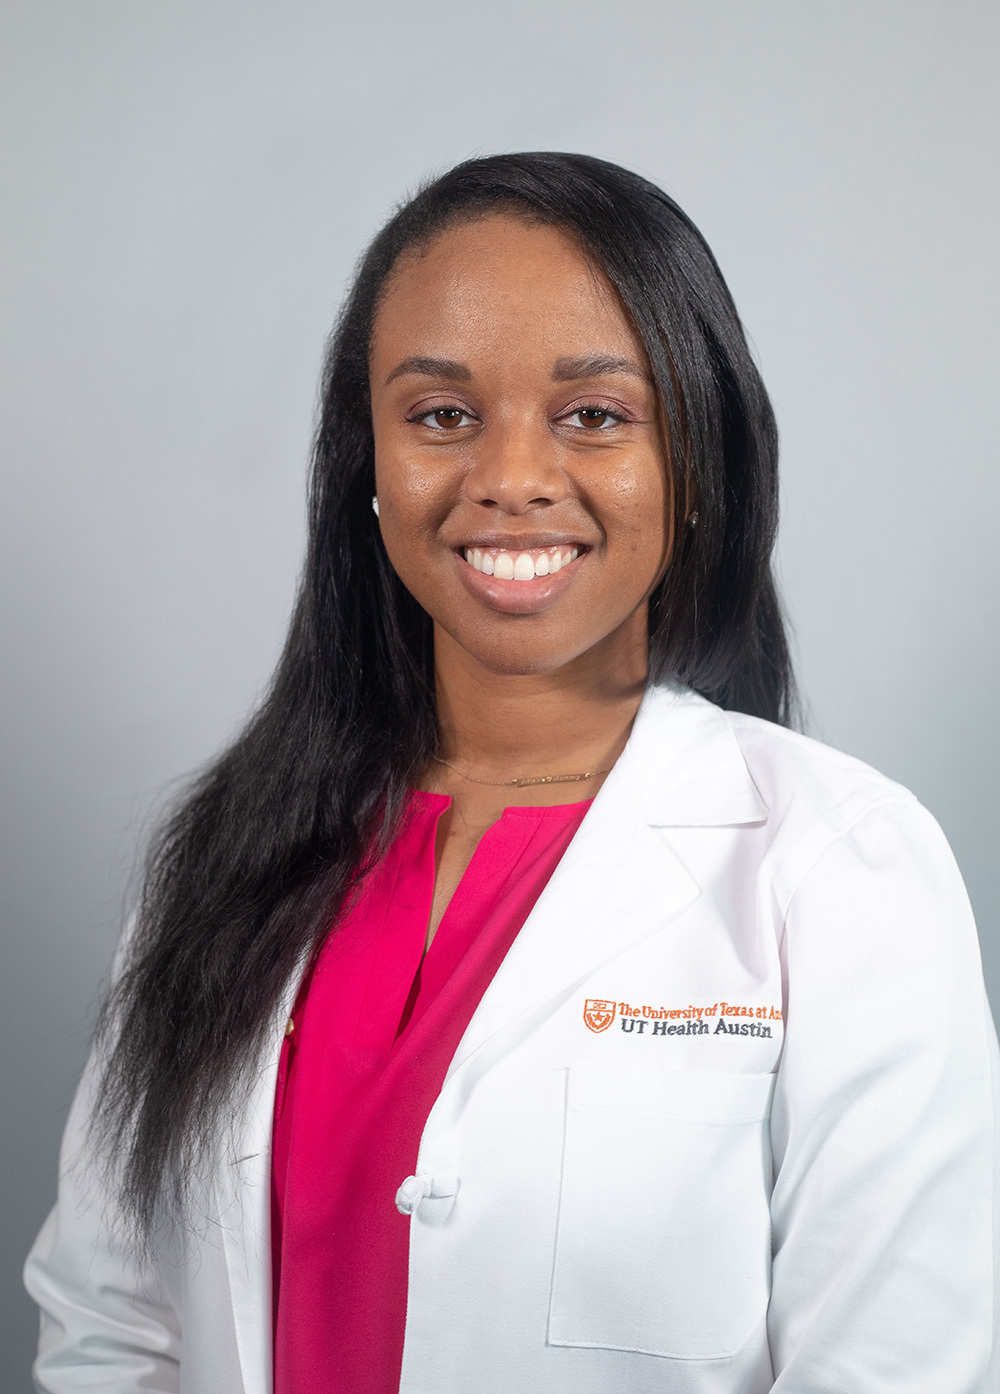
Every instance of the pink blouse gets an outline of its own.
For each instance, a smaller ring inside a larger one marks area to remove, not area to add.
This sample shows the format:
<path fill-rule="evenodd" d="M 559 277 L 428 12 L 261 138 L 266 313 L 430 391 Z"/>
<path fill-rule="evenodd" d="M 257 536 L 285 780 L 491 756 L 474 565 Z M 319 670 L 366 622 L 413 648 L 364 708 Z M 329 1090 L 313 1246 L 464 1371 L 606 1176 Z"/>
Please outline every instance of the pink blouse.
<path fill-rule="evenodd" d="M 275 1342 L 275 1394 L 397 1394 L 406 1316 L 409 1222 L 394 1206 L 399 1183 L 415 1171 L 422 1130 L 470 1018 L 585 814 L 590 801 L 549 808 L 508 808 L 482 838 L 425 954 L 424 947 L 434 887 L 436 829 L 448 797 L 414 792 L 402 830 L 383 860 L 367 880 L 356 905 L 325 943 L 293 1013 L 294 1028 L 283 1047 L 275 1105 L 272 1203 Z"/>

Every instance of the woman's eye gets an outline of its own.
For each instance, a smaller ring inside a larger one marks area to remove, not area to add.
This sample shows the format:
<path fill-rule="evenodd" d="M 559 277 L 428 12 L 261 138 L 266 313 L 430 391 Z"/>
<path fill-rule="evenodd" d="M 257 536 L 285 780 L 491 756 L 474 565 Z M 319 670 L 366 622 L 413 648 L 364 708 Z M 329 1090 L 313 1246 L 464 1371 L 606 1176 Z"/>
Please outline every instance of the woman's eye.
<path fill-rule="evenodd" d="M 426 425 L 434 429 L 450 429 L 470 423 L 474 419 L 460 408 L 447 406 L 437 408 L 410 419 L 420 424 Z"/>
<path fill-rule="evenodd" d="M 593 430 L 601 430 L 617 424 L 622 421 L 623 417 L 607 408 L 592 406 L 578 409 L 565 418 L 572 424 Z"/>

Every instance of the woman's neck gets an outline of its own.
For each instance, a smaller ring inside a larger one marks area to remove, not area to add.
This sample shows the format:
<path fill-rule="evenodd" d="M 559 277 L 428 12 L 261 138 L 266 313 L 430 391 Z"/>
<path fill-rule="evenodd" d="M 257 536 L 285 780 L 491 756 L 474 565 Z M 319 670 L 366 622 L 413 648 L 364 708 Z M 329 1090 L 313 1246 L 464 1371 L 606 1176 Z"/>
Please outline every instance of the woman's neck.
<path fill-rule="evenodd" d="M 591 651 L 556 670 L 544 673 L 500 673 L 488 670 L 446 635 L 435 635 L 435 676 L 440 735 L 439 755 L 449 764 L 427 772 L 434 787 L 453 793 L 456 779 L 465 789 L 493 787 L 507 804 L 554 805 L 591 797 L 602 781 L 599 775 L 586 781 L 519 786 L 508 783 L 513 780 L 608 771 L 623 750 L 643 692 L 648 671 L 644 628 L 639 642 L 626 636 L 603 652 Z"/>

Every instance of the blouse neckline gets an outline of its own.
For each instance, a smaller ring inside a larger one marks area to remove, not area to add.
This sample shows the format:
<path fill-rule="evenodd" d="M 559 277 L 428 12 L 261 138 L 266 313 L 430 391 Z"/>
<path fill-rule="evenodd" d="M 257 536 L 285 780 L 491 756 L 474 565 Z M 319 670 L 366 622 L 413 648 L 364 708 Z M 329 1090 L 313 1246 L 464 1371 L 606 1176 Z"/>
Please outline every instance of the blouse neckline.
<path fill-rule="evenodd" d="M 515 805 L 505 806 L 501 812 L 500 819 L 510 816 L 515 817 L 560 817 L 566 819 L 573 817 L 592 803 L 595 795 L 587 799 L 570 803 L 549 806 Z M 442 813 L 452 804 L 451 796 L 424 790 L 412 789 L 410 793 L 411 802 L 422 811 Z"/>

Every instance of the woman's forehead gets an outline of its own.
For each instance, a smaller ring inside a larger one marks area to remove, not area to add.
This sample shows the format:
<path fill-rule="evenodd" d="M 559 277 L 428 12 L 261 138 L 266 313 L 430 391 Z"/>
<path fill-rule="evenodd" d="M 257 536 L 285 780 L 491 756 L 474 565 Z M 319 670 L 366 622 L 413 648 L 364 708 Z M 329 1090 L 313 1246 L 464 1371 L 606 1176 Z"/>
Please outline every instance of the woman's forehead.
<path fill-rule="evenodd" d="M 609 281 L 575 238 L 561 228 L 503 214 L 446 227 L 428 243 L 403 254 L 389 278 L 377 310 L 372 334 L 373 362 L 385 353 L 398 354 L 406 341 L 419 340 L 427 353 L 441 350 L 445 340 L 466 346 L 466 352 L 477 346 L 509 349 L 550 345 L 553 354 L 628 353 L 645 361 L 643 348 Z"/>

